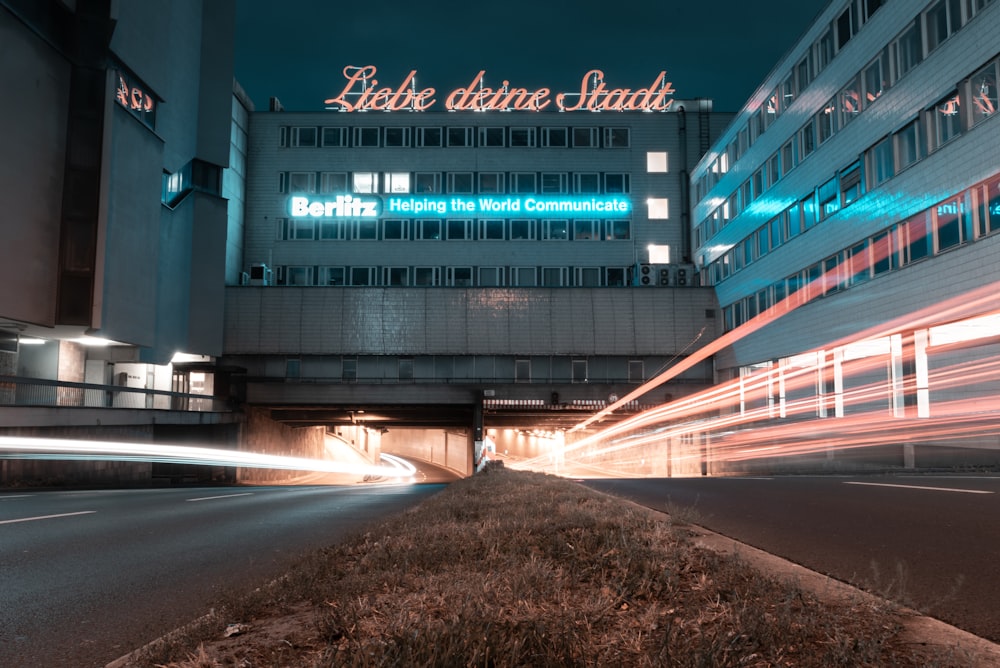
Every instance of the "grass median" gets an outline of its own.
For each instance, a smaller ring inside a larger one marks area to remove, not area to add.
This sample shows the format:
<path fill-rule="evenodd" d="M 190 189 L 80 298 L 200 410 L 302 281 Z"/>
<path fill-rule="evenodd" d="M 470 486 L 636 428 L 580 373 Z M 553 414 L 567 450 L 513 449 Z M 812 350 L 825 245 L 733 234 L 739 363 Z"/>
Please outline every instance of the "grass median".
<path fill-rule="evenodd" d="M 133 655 L 124 665 L 190 668 L 285 666 L 823 666 L 947 666 L 963 664 L 900 639 L 901 628 L 892 605 L 869 597 L 833 603 L 819 599 L 789 583 L 755 570 L 747 562 L 697 546 L 682 522 L 560 478 L 496 468 L 456 483 L 411 510 L 372 526 L 350 539 L 306 556 L 284 577 L 250 592 L 230 592 L 207 618 Z"/>

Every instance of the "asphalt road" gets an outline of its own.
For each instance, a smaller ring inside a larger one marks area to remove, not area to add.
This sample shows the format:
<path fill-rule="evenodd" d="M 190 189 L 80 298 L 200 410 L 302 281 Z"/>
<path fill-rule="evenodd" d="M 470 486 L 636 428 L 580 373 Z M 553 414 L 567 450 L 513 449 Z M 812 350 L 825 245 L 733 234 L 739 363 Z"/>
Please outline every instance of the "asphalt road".
<path fill-rule="evenodd" d="M 7 668 L 99 667 L 208 612 L 221 591 L 244 588 L 279 575 L 298 554 L 336 542 L 366 524 L 409 508 L 444 488 L 443 484 L 397 485 L 375 484 L 350 486 L 191 488 L 134 490 L 15 492 L 0 490 L 0 666 Z"/>
<path fill-rule="evenodd" d="M 587 480 L 590 487 L 631 499 L 654 509 L 681 512 L 693 523 L 830 576 L 886 595 L 943 621 L 998 643 L 1000 638 L 1000 477 L 944 476 L 843 477 L 810 477 Z"/>

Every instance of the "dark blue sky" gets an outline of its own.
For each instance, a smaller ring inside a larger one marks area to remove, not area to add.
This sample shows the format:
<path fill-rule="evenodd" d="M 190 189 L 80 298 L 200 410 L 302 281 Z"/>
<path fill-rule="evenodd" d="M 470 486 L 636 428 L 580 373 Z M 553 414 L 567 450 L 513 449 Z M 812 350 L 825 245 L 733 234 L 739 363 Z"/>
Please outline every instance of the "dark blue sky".
<path fill-rule="evenodd" d="M 516 87 L 577 91 L 584 73 L 594 68 L 603 70 L 608 87 L 637 88 L 650 85 L 662 69 L 673 84 L 676 98 L 711 97 L 716 111 L 736 111 L 824 7 L 829 0 L 577 0 L 557 3 L 551 0 L 506 0 L 496 3 L 412 1 L 346 2 L 339 0 L 236 0 L 236 76 L 258 109 L 266 109 L 269 96 L 278 97 L 288 111 L 323 110 L 323 100 L 336 96 L 346 84 L 342 71 L 346 65 L 376 65 L 380 86 L 396 87 L 411 70 L 416 70 L 418 88 L 436 87 L 439 100 L 451 89 L 467 85 L 481 68 L 486 70 L 485 84 L 498 86 L 504 78 Z"/>

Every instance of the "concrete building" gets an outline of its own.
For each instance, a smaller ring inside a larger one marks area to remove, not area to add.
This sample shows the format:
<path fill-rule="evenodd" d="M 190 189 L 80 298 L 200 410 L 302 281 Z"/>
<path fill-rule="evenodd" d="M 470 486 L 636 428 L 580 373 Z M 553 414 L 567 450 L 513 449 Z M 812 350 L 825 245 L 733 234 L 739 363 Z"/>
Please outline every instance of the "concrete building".
<path fill-rule="evenodd" d="M 693 171 L 693 259 L 702 283 L 716 289 L 731 345 L 717 358 L 721 381 L 732 378 L 740 393 L 730 410 L 759 425 L 805 424 L 783 451 L 829 463 L 839 459 L 836 443 L 861 450 L 873 465 L 995 465 L 999 458 L 995 433 L 998 381 L 995 368 L 998 303 L 996 297 L 1000 180 L 995 156 L 1000 146 L 1000 121 L 996 117 L 1000 3 L 983 0 L 833 0 L 774 68 Z M 732 449 L 747 447 L 748 437 L 734 439 Z"/>
<path fill-rule="evenodd" d="M 4 375 L 108 383 L 122 375 L 130 385 L 153 388 L 153 365 L 167 365 L 177 352 L 201 355 L 220 355 L 227 206 L 222 196 L 222 172 L 229 162 L 233 77 L 233 2 L 193 2 L 31 1 L 0 1 L 0 32 L 7 56 L 0 67 L 3 90 L 17 92 L 0 111 L 3 151 L 4 239 L 0 252 L 0 279 L 6 287 L 0 295 L 0 369 Z"/>
<path fill-rule="evenodd" d="M 376 86 L 377 71 L 370 67 L 345 68 L 343 89 L 322 112 L 283 111 L 279 102 L 250 116 L 246 213 L 241 284 L 227 288 L 224 364 L 246 370 L 247 402 L 280 408 L 283 421 L 335 425 L 471 427 L 483 410 L 487 428 L 513 422 L 564 425 L 626 393 L 714 337 L 719 320 L 712 291 L 699 286 L 690 253 L 689 171 L 732 116 L 712 112 L 710 100 L 676 101 L 663 73 L 642 89 L 622 89 L 595 70 L 584 74 L 570 95 L 492 85 L 481 72 L 470 87 L 449 92 L 416 85 L 415 73 L 397 86 Z M 713 368 L 709 360 L 648 399 L 654 402 L 712 385 Z"/>

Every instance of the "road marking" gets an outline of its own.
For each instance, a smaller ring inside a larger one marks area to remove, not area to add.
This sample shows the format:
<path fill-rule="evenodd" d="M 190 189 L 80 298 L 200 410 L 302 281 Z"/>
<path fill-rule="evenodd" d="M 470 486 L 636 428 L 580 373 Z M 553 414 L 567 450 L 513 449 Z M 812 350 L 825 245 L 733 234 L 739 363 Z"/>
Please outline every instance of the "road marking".
<path fill-rule="evenodd" d="M 82 515 L 95 513 L 98 511 L 81 511 L 69 513 L 49 515 L 0 521 L 0 524 L 9 524 L 23 522 L 56 518 Z"/>
<path fill-rule="evenodd" d="M 244 496 L 252 495 L 255 493 L 240 493 L 236 494 L 206 497 L 188 499 L 185 501 L 191 502 L 195 502 L 200 501 L 221 499 L 237 497 Z"/>
<path fill-rule="evenodd" d="M 34 495 L 27 494 L 25 495 L 16 495 L 4 496 L 0 496 L 0 499 L 5 500 L 15 499 L 28 498 Z"/>
<path fill-rule="evenodd" d="M 846 482 L 844 484 L 874 486 L 923 490 L 940 491 L 975 494 L 993 494 L 993 491 L 977 490 L 950 488 L 926 486 L 906 485 L 882 483 L 860 482 Z"/>

